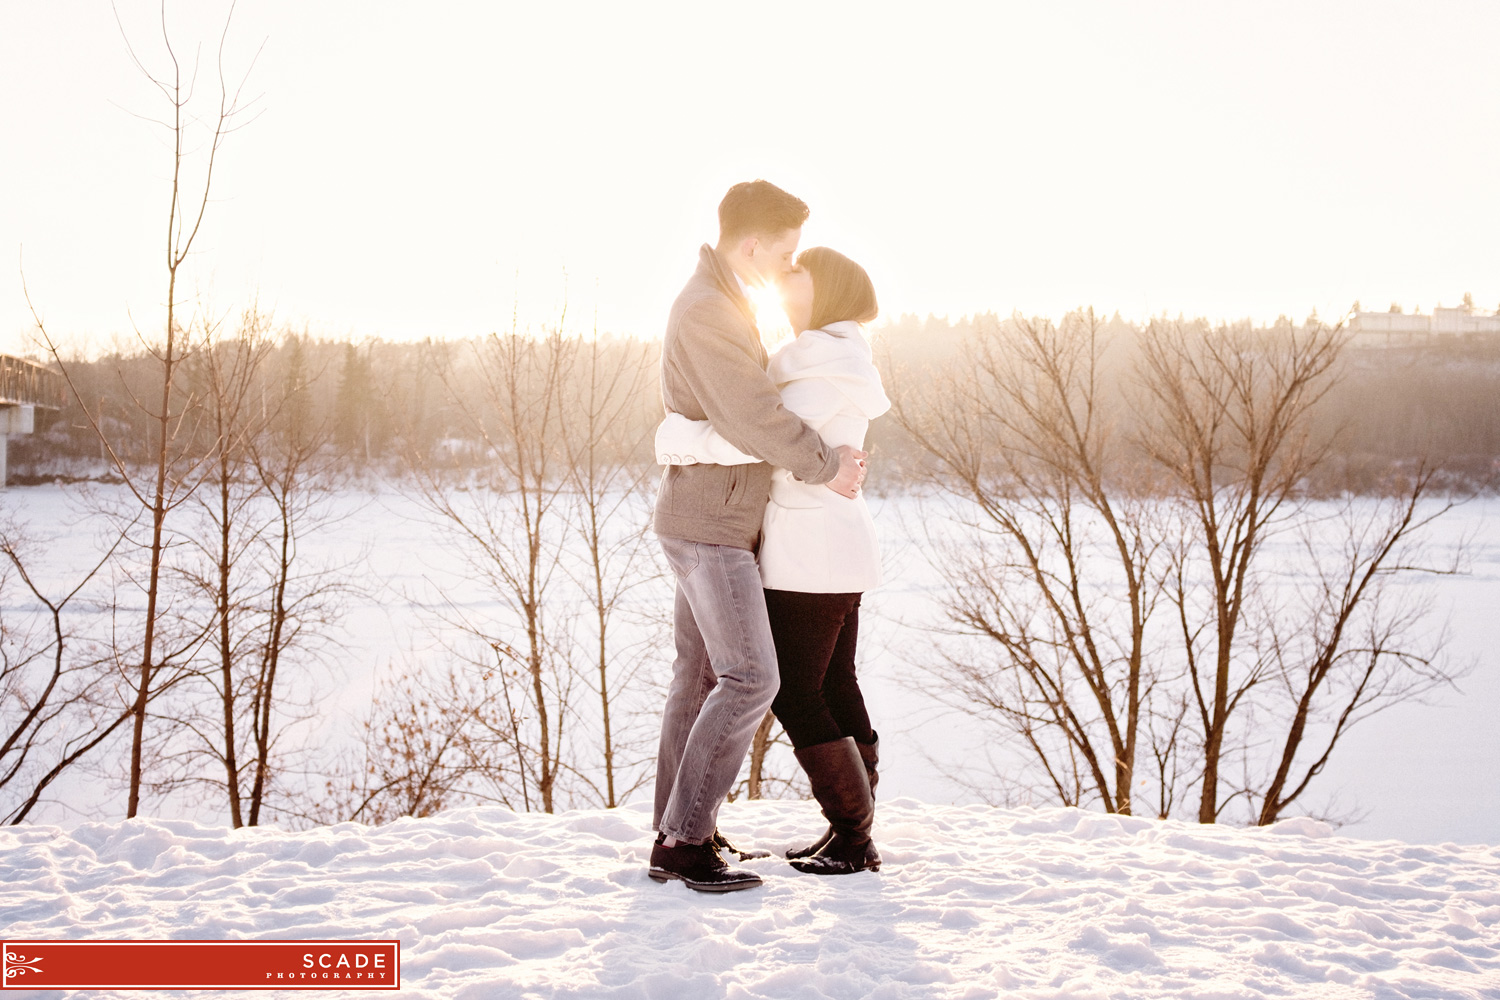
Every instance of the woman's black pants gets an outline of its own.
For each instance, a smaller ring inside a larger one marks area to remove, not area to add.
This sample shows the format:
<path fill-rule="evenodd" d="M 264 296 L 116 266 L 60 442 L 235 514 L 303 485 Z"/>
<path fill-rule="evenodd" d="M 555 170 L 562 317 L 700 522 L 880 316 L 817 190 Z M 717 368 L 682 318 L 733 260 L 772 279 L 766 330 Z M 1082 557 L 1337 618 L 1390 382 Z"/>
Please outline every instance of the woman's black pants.
<path fill-rule="evenodd" d="M 875 739 L 856 675 L 855 661 L 860 593 L 833 594 L 811 593 L 766 589 L 765 598 L 779 666 L 780 689 L 771 707 L 796 750 L 849 736 L 866 745 Z"/>

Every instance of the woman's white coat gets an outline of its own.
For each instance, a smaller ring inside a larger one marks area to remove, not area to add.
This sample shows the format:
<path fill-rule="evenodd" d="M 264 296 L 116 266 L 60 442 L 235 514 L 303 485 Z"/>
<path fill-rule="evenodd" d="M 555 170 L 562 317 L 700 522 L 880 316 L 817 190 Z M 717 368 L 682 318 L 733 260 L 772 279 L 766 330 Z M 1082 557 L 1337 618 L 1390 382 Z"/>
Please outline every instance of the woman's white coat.
<path fill-rule="evenodd" d="M 869 590 L 881 583 L 880 554 L 874 523 L 863 496 L 849 500 L 824 486 L 800 482 L 780 467 L 773 472 L 770 499 L 765 512 L 759 562 L 763 585 L 770 589 L 817 593 L 855 593 Z M 783 404 L 814 428 L 829 446 L 849 445 L 862 450 L 869 421 L 890 409 L 869 343 L 859 325 L 849 320 L 802 333 L 773 353 L 767 371 L 781 392 Z M 760 460 L 737 450 L 704 423 L 672 414 L 659 426 L 656 442 L 659 459 L 665 464 L 741 464 Z"/>

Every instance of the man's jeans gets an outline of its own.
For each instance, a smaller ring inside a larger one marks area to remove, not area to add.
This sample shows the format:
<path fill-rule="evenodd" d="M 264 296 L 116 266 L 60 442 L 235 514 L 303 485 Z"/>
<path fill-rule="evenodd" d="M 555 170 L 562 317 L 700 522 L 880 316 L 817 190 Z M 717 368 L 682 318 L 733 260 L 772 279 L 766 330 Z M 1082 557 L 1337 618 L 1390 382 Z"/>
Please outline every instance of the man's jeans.
<path fill-rule="evenodd" d="M 745 549 L 662 537 L 660 543 L 677 579 L 674 613 L 676 660 L 664 712 L 658 757 L 653 827 L 668 836 L 692 843 L 706 842 L 715 831 L 718 808 L 736 780 L 754 734 L 776 694 L 779 682 L 776 657 L 760 578 L 753 553 Z"/>

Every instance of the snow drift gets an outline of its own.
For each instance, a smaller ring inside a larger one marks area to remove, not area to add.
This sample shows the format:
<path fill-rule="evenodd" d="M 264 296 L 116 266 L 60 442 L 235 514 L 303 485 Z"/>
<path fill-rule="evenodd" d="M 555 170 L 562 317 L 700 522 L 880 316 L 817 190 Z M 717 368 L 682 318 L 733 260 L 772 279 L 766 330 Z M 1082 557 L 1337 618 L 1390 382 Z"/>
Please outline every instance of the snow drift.
<path fill-rule="evenodd" d="M 849 998 L 1110 997 L 1114 998 L 1403 997 L 1500 998 L 1500 848 L 1357 841 L 1304 819 L 1252 831 L 1103 815 L 1079 810 L 935 806 L 907 798 L 881 804 L 875 833 L 886 863 L 882 871 L 832 879 L 799 874 L 777 859 L 749 862 L 767 879 L 764 888 L 720 896 L 648 881 L 649 817 L 643 807 L 544 815 L 472 808 L 375 828 L 346 824 L 300 832 L 217 828 L 162 819 L 0 831 L 4 936 L 11 938 L 400 938 L 406 995 L 461 1000 L 504 998 Z M 812 802 L 759 802 L 726 805 L 720 824 L 734 839 L 782 850 L 821 828 Z"/>

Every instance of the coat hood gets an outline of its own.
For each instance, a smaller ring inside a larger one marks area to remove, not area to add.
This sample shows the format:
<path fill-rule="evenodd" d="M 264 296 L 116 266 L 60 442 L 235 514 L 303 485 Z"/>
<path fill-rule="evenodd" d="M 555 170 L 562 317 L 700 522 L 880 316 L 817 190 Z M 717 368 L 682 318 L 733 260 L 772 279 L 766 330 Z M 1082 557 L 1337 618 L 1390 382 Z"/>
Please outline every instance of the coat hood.
<path fill-rule="evenodd" d="M 776 351 L 769 362 L 768 373 L 779 389 L 801 379 L 823 379 L 833 386 L 869 420 L 889 411 L 891 404 L 883 389 L 879 373 L 873 363 L 872 349 L 859 324 L 852 321 L 841 321 L 820 329 L 804 331 Z"/>

